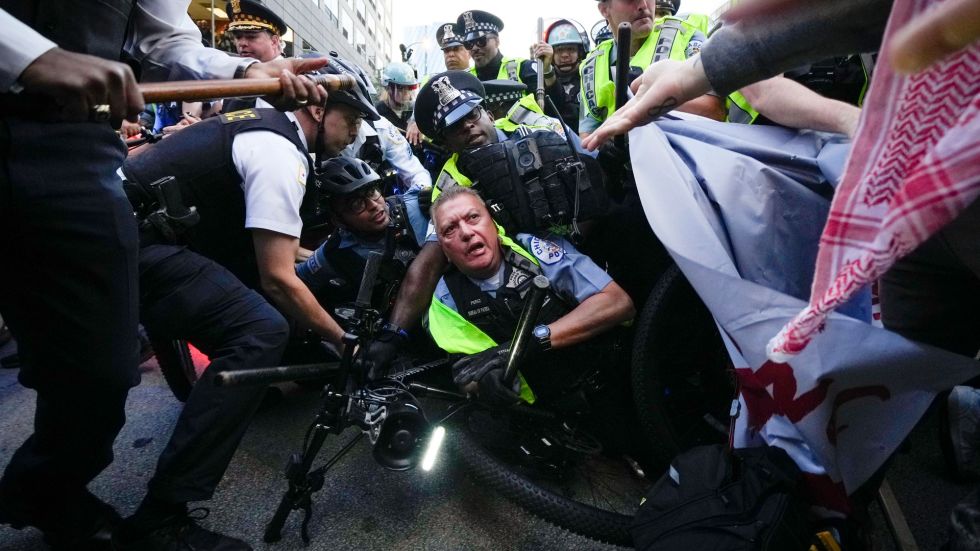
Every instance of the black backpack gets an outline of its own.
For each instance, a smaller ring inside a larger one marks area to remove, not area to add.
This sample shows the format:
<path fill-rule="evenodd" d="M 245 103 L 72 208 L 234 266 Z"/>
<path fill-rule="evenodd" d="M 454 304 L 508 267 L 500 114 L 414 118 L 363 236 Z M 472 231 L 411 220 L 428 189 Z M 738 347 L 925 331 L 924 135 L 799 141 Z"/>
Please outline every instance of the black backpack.
<path fill-rule="evenodd" d="M 781 551 L 808 550 L 813 532 L 807 520 L 807 505 L 798 493 L 802 475 L 795 463 L 782 449 L 773 447 L 749 448 L 730 451 L 722 445 L 696 447 L 677 456 L 664 476 L 650 489 L 630 528 L 636 549 L 647 551 L 723 551 L 750 550 Z"/>

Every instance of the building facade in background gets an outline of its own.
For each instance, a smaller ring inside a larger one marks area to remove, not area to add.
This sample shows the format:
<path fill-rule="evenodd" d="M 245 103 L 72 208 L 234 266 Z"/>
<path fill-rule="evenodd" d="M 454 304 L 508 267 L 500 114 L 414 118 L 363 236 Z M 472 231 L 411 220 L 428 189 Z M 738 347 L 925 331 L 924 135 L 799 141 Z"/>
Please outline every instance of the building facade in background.
<path fill-rule="evenodd" d="M 296 55 L 311 51 L 323 52 L 336 51 L 339 55 L 360 65 L 376 79 L 383 68 L 392 61 L 392 0 L 263 0 L 264 4 L 283 18 L 290 29 L 284 37 L 286 44 L 286 55 Z M 224 0 L 193 0 L 188 12 L 198 25 L 206 42 L 211 43 L 212 29 L 217 48 L 234 50 L 234 43 L 223 35 L 228 22 Z"/>

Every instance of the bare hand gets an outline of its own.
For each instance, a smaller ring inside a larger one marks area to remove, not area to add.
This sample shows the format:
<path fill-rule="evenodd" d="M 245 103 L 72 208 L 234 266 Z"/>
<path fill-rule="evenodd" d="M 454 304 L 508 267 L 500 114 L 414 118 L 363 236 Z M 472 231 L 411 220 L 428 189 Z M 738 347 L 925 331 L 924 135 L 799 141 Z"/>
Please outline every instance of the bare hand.
<path fill-rule="evenodd" d="M 553 47 L 549 44 L 543 41 L 535 44 L 530 47 L 531 58 L 535 60 L 539 58 L 543 60 L 544 70 L 545 73 L 549 72 L 551 67 L 554 55 Z"/>
<path fill-rule="evenodd" d="M 140 124 L 123 120 L 120 127 L 119 132 L 124 141 L 132 138 L 137 137 L 141 134 L 142 128 Z"/>
<path fill-rule="evenodd" d="M 948 0 L 938 9 L 934 9 L 914 20 L 895 33 L 886 47 L 890 49 L 892 66 L 900 73 L 912 73 L 922 70 L 938 60 L 971 44 L 980 38 L 980 0 Z"/>
<path fill-rule="evenodd" d="M 245 78 L 279 78 L 282 86 L 282 94 L 262 98 L 281 111 L 292 111 L 308 105 L 321 105 L 326 101 L 327 91 L 321 86 L 314 83 L 310 79 L 300 76 L 303 73 L 317 70 L 327 65 L 327 58 L 284 58 L 262 63 L 256 63 L 249 66 L 245 73 Z"/>
<path fill-rule="evenodd" d="M 684 61 L 670 60 L 663 60 L 650 65 L 646 70 L 631 86 L 635 94 L 625 105 L 606 120 L 598 129 L 583 140 L 582 145 L 591 151 L 596 149 L 615 135 L 623 134 L 635 127 L 646 124 L 690 100 L 707 93 L 711 88 L 700 62 L 699 56 L 694 56 Z"/>
<path fill-rule="evenodd" d="M 420 145 L 423 141 L 424 137 L 414 120 L 408 123 L 406 130 L 406 139 L 412 146 L 416 146 Z"/>
<path fill-rule="evenodd" d="M 24 93 L 37 94 L 51 98 L 55 104 L 53 116 L 57 120 L 82 122 L 90 120 L 93 106 L 106 104 L 110 105 L 110 122 L 117 128 L 124 119 L 135 123 L 144 107 L 142 96 L 133 73 L 127 65 L 84 54 L 75 53 L 54 47 L 36 59 L 20 74 L 19 81 L 24 87 Z"/>

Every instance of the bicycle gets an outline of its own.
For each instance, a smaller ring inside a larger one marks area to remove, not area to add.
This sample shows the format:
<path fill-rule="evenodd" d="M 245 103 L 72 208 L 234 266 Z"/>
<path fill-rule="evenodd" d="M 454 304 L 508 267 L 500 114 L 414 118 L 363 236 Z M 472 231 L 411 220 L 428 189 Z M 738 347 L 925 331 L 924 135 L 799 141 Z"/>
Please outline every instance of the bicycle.
<path fill-rule="evenodd" d="M 456 390 L 410 381 L 419 375 L 450 364 L 450 357 L 400 371 L 383 380 L 365 383 L 354 369 L 355 347 L 369 341 L 378 324 L 377 312 L 370 309 L 369 301 L 377 260 L 370 256 L 358 297 L 348 322 L 344 353 L 339 364 L 291 366 L 221 373 L 216 385 L 263 384 L 312 376 L 334 375 L 334 383 L 324 387 L 322 404 L 305 436 L 301 452 L 292 454 L 285 469 L 288 487 L 264 533 L 265 542 L 279 541 L 285 521 L 294 509 L 305 512 L 300 535 L 308 542 L 314 493 L 323 488 L 326 473 L 366 434 L 374 445 L 374 458 L 391 470 L 408 470 L 421 462 L 423 470 L 431 467 L 444 439 L 475 477 L 539 517 L 568 530 L 601 541 L 623 545 L 630 544 L 628 525 L 650 483 L 638 461 L 609 452 L 603 438 L 590 430 L 589 421 L 596 416 L 589 399 L 603 388 L 602 374 L 597 371 L 582 378 L 581 400 L 570 400 L 556 408 L 522 405 L 501 409 L 492 408 Z M 547 278 L 537 279 L 517 327 L 508 358 L 507 377 L 515 377 L 547 287 Z M 312 468 L 318 453 L 329 433 L 339 435 L 352 426 L 360 431 L 321 466 Z M 430 400 L 448 404 L 436 416 Z"/>

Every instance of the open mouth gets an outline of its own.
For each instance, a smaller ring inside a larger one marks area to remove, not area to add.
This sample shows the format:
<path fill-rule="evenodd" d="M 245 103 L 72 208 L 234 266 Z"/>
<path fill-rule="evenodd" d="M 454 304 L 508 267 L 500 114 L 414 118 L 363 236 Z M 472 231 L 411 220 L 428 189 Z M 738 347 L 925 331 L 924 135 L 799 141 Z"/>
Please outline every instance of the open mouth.
<path fill-rule="evenodd" d="M 486 248 L 485 243 L 479 242 L 481 243 L 476 243 L 467 248 L 466 252 L 467 256 L 479 256 Z"/>

